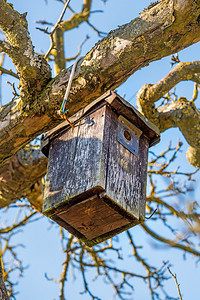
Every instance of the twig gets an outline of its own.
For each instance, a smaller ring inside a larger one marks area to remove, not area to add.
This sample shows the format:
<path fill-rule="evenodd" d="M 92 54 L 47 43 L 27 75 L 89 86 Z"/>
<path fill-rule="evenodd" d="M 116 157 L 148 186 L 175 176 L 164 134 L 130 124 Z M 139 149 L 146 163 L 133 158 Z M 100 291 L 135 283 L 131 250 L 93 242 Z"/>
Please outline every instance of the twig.
<path fill-rule="evenodd" d="M 10 75 L 18 79 L 19 79 L 19 76 L 11 70 L 8 70 L 0 66 L 0 72 L 5 74 Z"/>
<path fill-rule="evenodd" d="M 0 229 L 0 233 L 1 235 L 6 234 L 10 232 L 13 232 L 13 230 L 22 226 L 28 223 L 36 221 L 38 219 L 32 220 L 30 220 L 33 216 L 37 214 L 37 212 L 35 211 L 33 212 L 32 212 L 27 216 L 24 217 L 20 222 L 16 223 L 15 223 L 11 226 L 9 226 L 5 228 Z"/>
<path fill-rule="evenodd" d="M 48 25 L 53 26 L 53 23 L 49 22 L 45 20 L 41 20 L 34 22 L 37 24 Z"/>
<path fill-rule="evenodd" d="M 13 101 L 15 98 L 20 96 L 17 92 L 15 88 L 15 84 L 13 83 L 9 83 L 11 82 L 7 81 L 7 84 L 11 85 L 13 89 L 13 93 L 12 91 L 13 95 L 13 97 L 11 101 Z"/>
<path fill-rule="evenodd" d="M 177 242 L 166 238 L 158 235 L 145 225 L 143 224 L 141 224 L 141 227 L 150 235 L 155 239 L 171 247 L 175 248 L 180 249 L 188 253 L 190 253 L 198 257 L 200 257 L 200 252 L 192 248 L 188 245 L 185 246 Z"/>
<path fill-rule="evenodd" d="M 108 33 L 100 31 L 93 25 L 88 21 L 86 21 L 89 26 L 97 33 L 99 37 L 102 37 L 106 35 Z"/>
<path fill-rule="evenodd" d="M 77 54 L 73 57 L 64 59 L 66 60 L 66 62 L 72 61 L 70 60 L 75 60 L 80 54 L 83 46 L 85 42 L 89 39 L 89 38 L 88 34 L 86 37 L 79 46 L 79 48 Z"/>
<path fill-rule="evenodd" d="M 54 46 L 54 42 L 53 35 L 56 30 L 61 22 L 67 8 L 70 2 L 70 0 L 68 0 L 65 4 L 62 12 L 57 22 L 54 27 L 53 27 L 51 32 L 50 35 L 51 40 L 51 44 L 49 49 L 45 55 L 44 58 L 47 59 L 51 52 Z"/>
<path fill-rule="evenodd" d="M 180 284 L 178 284 L 177 278 L 176 274 L 173 274 L 170 269 L 171 268 L 167 267 L 168 270 L 170 274 L 171 274 L 175 281 L 177 287 L 179 298 L 181 300 L 183 300 L 180 289 Z"/>
<path fill-rule="evenodd" d="M 60 295 L 59 293 L 60 299 L 65 299 L 64 296 L 64 290 L 65 284 L 67 280 L 67 273 L 69 268 L 71 257 L 69 253 L 67 252 L 71 249 L 73 242 L 74 236 L 71 234 L 68 241 L 66 249 L 67 250 L 66 253 L 66 258 L 63 264 L 64 265 L 60 280 L 61 285 L 60 290 Z M 63 251 L 64 253 L 64 248 Z"/>

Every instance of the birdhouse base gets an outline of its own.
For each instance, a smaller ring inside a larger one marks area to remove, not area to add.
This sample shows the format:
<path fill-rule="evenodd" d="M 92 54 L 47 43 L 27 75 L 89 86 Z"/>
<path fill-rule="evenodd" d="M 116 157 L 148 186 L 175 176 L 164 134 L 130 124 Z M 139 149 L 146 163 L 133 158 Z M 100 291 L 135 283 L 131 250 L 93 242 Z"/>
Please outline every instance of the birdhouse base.
<path fill-rule="evenodd" d="M 63 227 L 83 241 L 87 246 L 93 246 L 123 231 L 140 223 L 140 221 L 129 214 L 123 209 L 117 205 L 110 199 L 106 196 L 105 191 L 101 193 L 93 196 L 80 202 L 74 201 L 69 207 L 69 203 L 61 207 L 57 208 L 51 218 Z"/>

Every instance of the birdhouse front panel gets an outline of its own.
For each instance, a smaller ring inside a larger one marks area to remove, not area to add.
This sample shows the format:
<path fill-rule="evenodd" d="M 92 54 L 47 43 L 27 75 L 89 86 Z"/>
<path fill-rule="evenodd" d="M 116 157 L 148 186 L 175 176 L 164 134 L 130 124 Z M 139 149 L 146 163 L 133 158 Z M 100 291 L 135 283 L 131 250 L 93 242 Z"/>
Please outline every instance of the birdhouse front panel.
<path fill-rule="evenodd" d="M 43 151 L 49 158 L 44 198 L 43 213 L 52 219 L 82 240 L 89 246 L 94 245 L 127 229 L 144 221 L 145 215 L 145 200 L 147 160 L 149 146 L 159 140 L 159 134 L 151 124 L 146 120 L 131 106 L 115 93 L 109 92 L 70 118 L 75 127 L 71 127 L 65 122 L 47 134 L 43 142 Z"/>
<path fill-rule="evenodd" d="M 146 177 L 148 156 L 149 142 L 147 138 L 143 135 L 141 130 L 140 130 L 123 117 L 119 116 L 111 110 L 110 132 L 108 156 L 108 161 L 106 189 L 106 194 L 110 199 L 114 199 L 117 204 L 136 218 L 141 221 L 145 218 L 146 188 Z M 132 141 L 132 152 L 129 146 Z"/>

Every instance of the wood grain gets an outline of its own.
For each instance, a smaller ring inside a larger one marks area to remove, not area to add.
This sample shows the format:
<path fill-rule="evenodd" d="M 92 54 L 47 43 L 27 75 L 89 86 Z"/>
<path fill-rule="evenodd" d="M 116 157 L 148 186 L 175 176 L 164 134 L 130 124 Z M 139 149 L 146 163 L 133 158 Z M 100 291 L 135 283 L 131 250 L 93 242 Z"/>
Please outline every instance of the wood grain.
<path fill-rule="evenodd" d="M 44 211 L 61 204 L 63 201 L 67 201 L 87 191 L 99 186 L 99 190 L 104 190 L 106 183 L 106 157 L 107 153 L 106 144 L 104 144 L 105 112 L 106 105 L 97 111 L 86 117 L 76 124 L 74 128 L 71 128 L 60 136 L 59 136 L 51 142 L 49 159 L 49 163 L 46 182 L 44 207 Z"/>
<path fill-rule="evenodd" d="M 118 117 L 112 110 L 111 114 L 110 129 L 112 133 L 110 136 L 109 145 L 109 153 L 107 174 L 106 189 L 106 194 L 125 210 L 132 214 L 137 218 L 140 219 L 140 217 L 144 218 L 144 214 L 143 209 L 145 205 L 146 193 L 145 195 L 146 183 L 147 160 L 148 150 L 149 144 L 147 139 L 142 135 L 139 141 L 139 153 L 137 157 L 128 150 L 117 141 L 118 121 Z"/>
<path fill-rule="evenodd" d="M 68 210 L 57 215 L 77 230 L 90 240 L 100 236 L 108 232 L 115 230 L 117 228 L 119 228 L 131 222 L 113 209 L 97 196 L 95 197 L 81 202 L 69 208 Z"/>

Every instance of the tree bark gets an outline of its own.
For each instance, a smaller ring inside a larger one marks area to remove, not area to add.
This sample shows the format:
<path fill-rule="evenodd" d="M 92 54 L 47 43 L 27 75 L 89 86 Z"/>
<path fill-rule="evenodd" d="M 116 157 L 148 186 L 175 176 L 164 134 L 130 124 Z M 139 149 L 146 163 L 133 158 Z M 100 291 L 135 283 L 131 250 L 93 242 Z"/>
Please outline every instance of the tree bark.
<path fill-rule="evenodd" d="M 14 156 L 8 161 L 5 164 L 0 170 L 0 208 L 7 206 L 11 203 L 16 201 L 21 198 L 28 198 L 29 202 L 41 213 L 43 200 L 42 195 L 42 184 L 40 179 L 44 176 L 46 172 L 47 162 L 47 158 L 43 156 L 43 155 L 39 149 L 32 149 L 30 146 L 27 150 L 27 146 L 26 148 L 21 150 Z"/>
<path fill-rule="evenodd" d="M 1 256 L 0 258 L 0 300 L 9 300 L 9 299 L 6 289 L 4 282 L 3 276 L 2 265 L 1 260 Z"/>
<path fill-rule="evenodd" d="M 72 85 L 67 106 L 69 110 L 69 116 L 73 114 L 109 89 L 115 89 L 137 70 L 147 65 L 151 62 L 181 50 L 199 41 L 200 39 L 199 31 L 200 27 L 199 19 L 200 11 L 200 0 L 164 0 L 157 3 L 153 3 L 139 15 L 139 17 L 111 32 L 105 38 L 98 42 L 86 56 L 79 63 L 77 67 Z M 26 31 L 23 36 L 27 51 L 31 49 L 29 57 L 23 48 L 22 59 L 18 53 L 19 47 L 19 43 L 21 36 L 20 30 L 16 30 L 14 38 L 12 40 L 12 30 L 8 31 L 13 21 L 13 9 L 11 8 L 11 18 L 7 12 L 7 19 L 3 17 L 2 13 L 7 11 L 8 5 L 2 0 L 0 0 L 0 26 L 7 36 L 7 42 L 3 41 L 0 42 L 0 51 L 4 51 L 8 53 L 16 66 L 20 78 L 22 94 L 19 98 L 5 106 L 0 112 L 0 166 L 3 167 L 7 161 L 28 143 L 40 134 L 52 128 L 62 121 L 57 115 L 57 111 L 61 105 L 70 73 L 71 67 L 63 71 L 48 83 L 50 76 L 48 65 L 45 61 L 34 54 L 32 45 L 30 49 L 30 38 L 27 34 L 27 26 L 25 21 L 21 22 L 22 29 Z M 16 12 L 15 17 L 25 19 Z M 33 63 L 39 59 L 40 63 Z"/>

